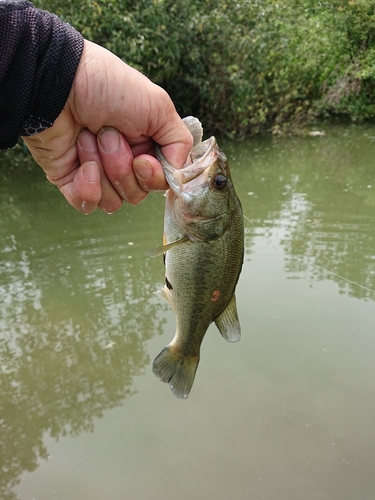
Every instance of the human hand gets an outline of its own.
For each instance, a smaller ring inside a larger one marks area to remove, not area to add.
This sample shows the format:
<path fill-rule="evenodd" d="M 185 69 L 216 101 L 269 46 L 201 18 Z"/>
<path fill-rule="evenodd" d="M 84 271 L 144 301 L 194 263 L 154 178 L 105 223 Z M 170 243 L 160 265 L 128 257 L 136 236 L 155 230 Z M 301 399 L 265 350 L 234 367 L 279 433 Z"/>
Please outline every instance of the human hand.
<path fill-rule="evenodd" d="M 67 103 L 52 127 L 36 135 L 23 138 L 35 160 L 44 170 L 49 180 L 58 187 L 70 204 L 87 215 L 98 207 L 109 213 L 118 209 L 124 200 L 135 205 L 145 198 L 149 191 L 168 189 L 160 163 L 154 156 L 153 147 L 154 140 L 162 147 L 163 154 L 174 167 L 180 168 L 184 163 L 192 146 L 192 137 L 178 115 L 167 93 L 140 73 L 123 62 L 109 51 L 86 40 L 84 49 Z"/>

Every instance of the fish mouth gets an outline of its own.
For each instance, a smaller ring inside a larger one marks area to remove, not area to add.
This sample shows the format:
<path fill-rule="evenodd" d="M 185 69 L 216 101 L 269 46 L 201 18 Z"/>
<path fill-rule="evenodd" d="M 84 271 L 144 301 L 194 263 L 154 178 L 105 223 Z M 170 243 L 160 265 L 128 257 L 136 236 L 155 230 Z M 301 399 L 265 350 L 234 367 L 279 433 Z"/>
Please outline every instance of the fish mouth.
<path fill-rule="evenodd" d="M 200 176 L 206 169 L 212 165 L 215 160 L 218 153 L 218 148 L 216 138 L 213 136 L 206 140 L 195 145 L 194 145 L 185 164 L 181 169 L 177 169 L 168 163 L 161 151 L 160 147 L 155 143 L 155 150 L 157 158 L 161 164 L 167 181 L 170 187 L 178 197 L 182 193 L 184 184 L 186 184 Z"/>
<path fill-rule="evenodd" d="M 207 167 L 211 166 L 216 156 L 214 149 L 217 144 L 216 138 L 213 136 L 205 141 L 199 143 L 192 148 L 189 155 L 187 164 L 182 169 L 177 171 L 181 178 L 180 180 L 182 184 L 189 182 L 199 176 Z M 191 163 L 188 164 L 189 160 Z"/>

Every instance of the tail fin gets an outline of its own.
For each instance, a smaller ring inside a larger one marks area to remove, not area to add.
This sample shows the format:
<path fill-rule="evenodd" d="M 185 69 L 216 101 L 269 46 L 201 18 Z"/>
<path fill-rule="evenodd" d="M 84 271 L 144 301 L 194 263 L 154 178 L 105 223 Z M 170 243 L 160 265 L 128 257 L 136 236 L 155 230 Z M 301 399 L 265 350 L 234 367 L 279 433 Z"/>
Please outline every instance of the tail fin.
<path fill-rule="evenodd" d="M 193 384 L 199 361 L 199 355 L 196 357 L 185 357 L 177 354 L 170 346 L 166 346 L 155 359 L 153 363 L 153 373 L 163 382 L 168 383 L 170 388 L 175 396 L 178 398 L 185 399 L 188 397 Z"/>

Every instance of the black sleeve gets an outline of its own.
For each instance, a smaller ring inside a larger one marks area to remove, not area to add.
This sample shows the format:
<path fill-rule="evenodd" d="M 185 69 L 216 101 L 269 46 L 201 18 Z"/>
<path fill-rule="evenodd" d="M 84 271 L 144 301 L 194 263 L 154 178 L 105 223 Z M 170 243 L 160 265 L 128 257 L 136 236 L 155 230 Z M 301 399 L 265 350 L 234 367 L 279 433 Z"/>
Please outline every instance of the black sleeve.
<path fill-rule="evenodd" d="M 68 24 L 61 21 L 57 16 L 37 9 L 26 0 L 0 0 L 0 149 L 6 149 L 15 146 L 20 135 L 32 135 L 52 126 L 66 103 L 83 50 L 83 37 Z"/>

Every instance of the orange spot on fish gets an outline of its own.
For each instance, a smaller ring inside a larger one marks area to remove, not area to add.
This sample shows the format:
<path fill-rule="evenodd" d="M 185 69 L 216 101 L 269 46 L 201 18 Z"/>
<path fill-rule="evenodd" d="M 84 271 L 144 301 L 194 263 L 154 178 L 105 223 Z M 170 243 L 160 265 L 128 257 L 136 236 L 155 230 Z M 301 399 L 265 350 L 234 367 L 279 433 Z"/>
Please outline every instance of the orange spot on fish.
<path fill-rule="evenodd" d="M 220 290 L 214 290 L 211 297 L 211 301 L 215 302 L 219 300 L 221 294 Z"/>

